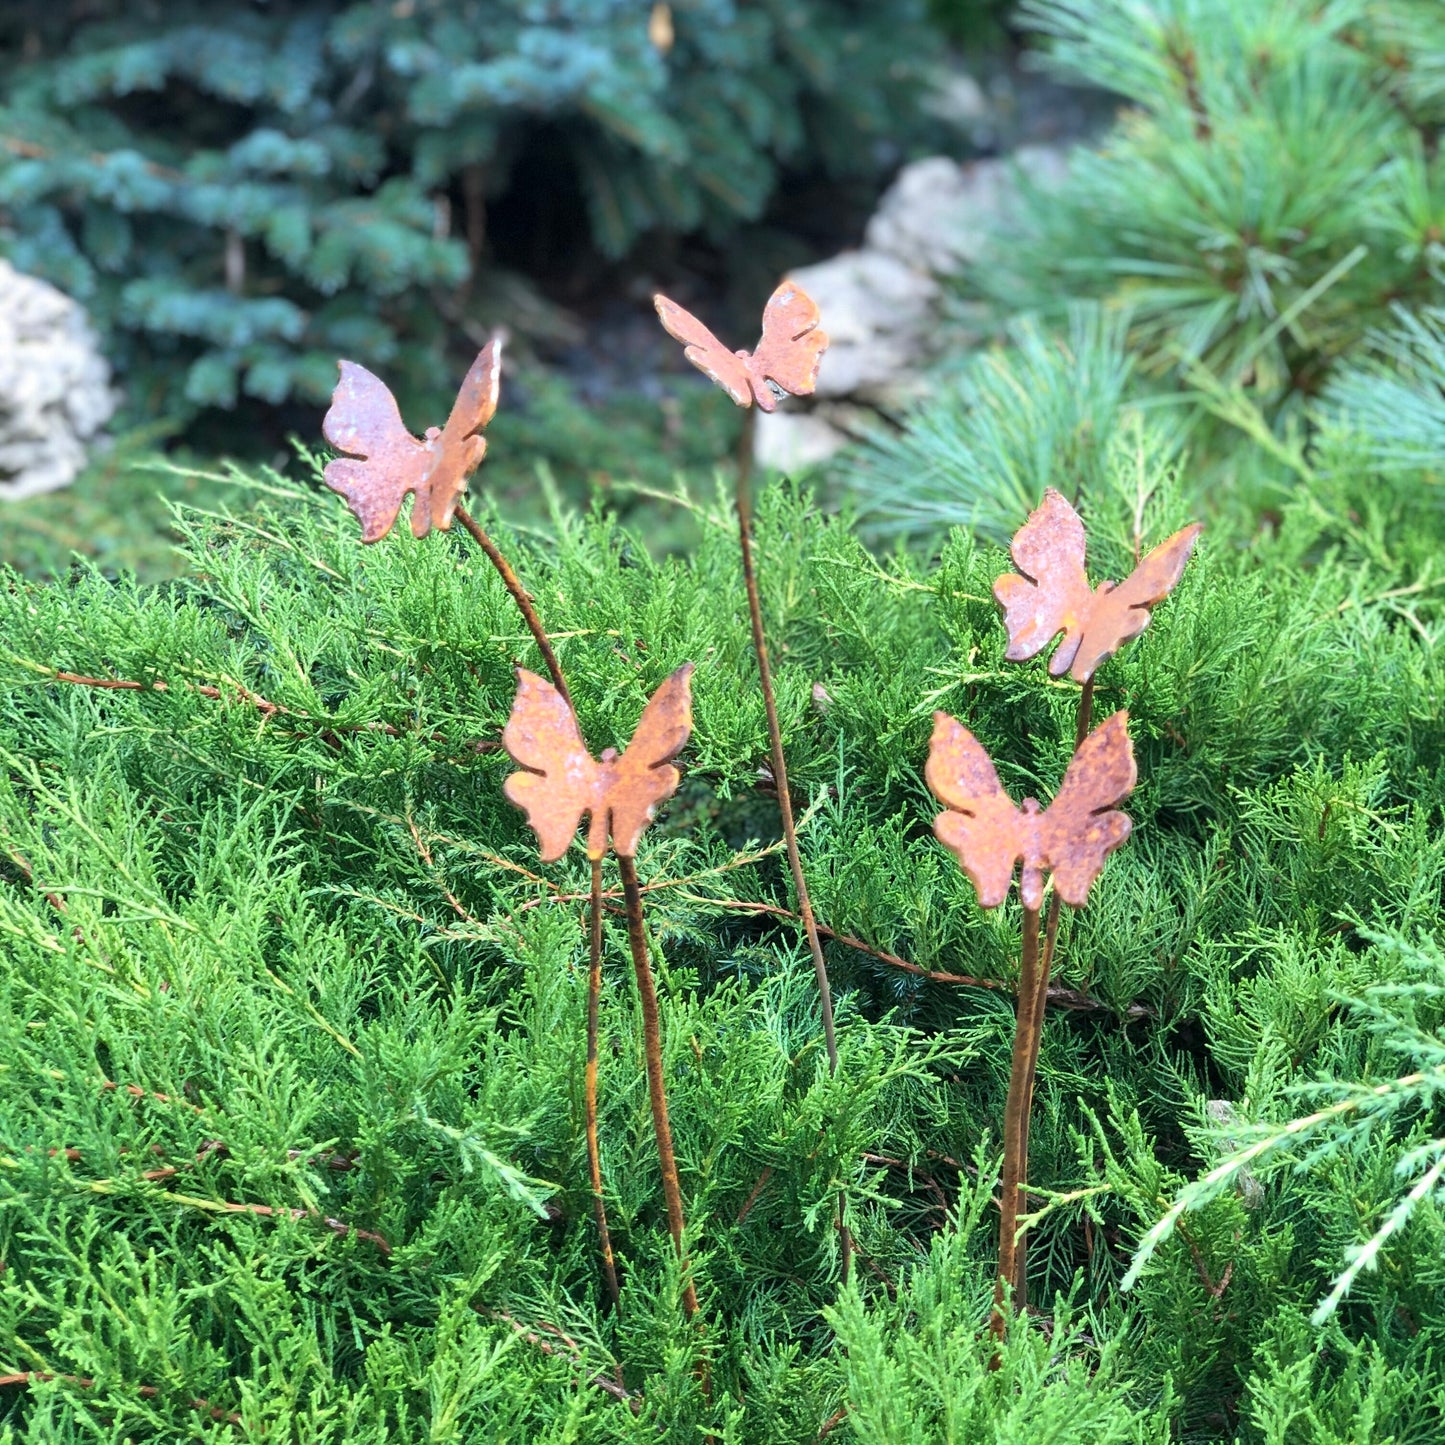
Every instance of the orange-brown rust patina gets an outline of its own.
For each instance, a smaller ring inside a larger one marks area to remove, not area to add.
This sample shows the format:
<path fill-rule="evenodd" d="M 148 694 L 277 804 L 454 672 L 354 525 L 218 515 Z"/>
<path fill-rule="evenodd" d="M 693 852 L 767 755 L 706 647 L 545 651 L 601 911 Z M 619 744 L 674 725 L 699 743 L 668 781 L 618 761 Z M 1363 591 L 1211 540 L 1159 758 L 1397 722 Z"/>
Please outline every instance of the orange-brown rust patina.
<path fill-rule="evenodd" d="M 629 745 L 620 756 L 610 747 L 594 760 L 582 739 L 574 713 L 553 685 L 528 670 L 518 668 L 519 689 L 501 741 L 509 754 L 525 771 L 512 774 L 504 784 L 507 798 L 525 811 L 538 839 L 543 862 L 559 860 L 568 847 L 584 814 L 589 814 L 588 855 L 595 860 L 606 855 L 609 837 L 618 857 L 633 858 L 643 831 L 658 805 L 676 790 L 681 776 L 672 762 L 689 738 L 692 726 L 690 684 L 693 665 L 689 662 L 668 677 L 649 700 Z"/>
<path fill-rule="evenodd" d="M 465 377 L 444 427 L 428 427 L 424 439 L 415 438 L 405 427 L 394 396 L 380 379 L 358 363 L 340 361 L 340 379 L 321 427 L 326 440 L 343 455 L 327 463 L 323 475 L 327 486 L 341 495 L 362 524 L 364 542 L 376 542 L 387 535 L 395 523 L 407 492 L 415 493 L 410 529 L 417 538 L 425 537 L 432 529 L 449 530 L 468 479 L 485 457 L 487 441 L 479 433 L 491 420 L 498 406 L 502 340 L 496 336 L 479 354 Z"/>
<path fill-rule="evenodd" d="M 663 325 L 670 335 L 685 344 L 685 357 L 729 395 L 739 407 L 749 407 L 754 399 L 761 410 L 772 413 L 783 394 L 810 395 L 816 386 L 821 357 L 828 344 L 828 336 L 818 329 L 821 315 L 815 301 L 787 279 L 772 294 L 764 309 L 761 338 L 754 352 L 730 351 L 697 317 L 659 293 L 653 302 Z"/>
<path fill-rule="evenodd" d="M 1016 807 L 1002 788 L 995 767 L 977 738 L 948 714 L 937 712 L 926 769 L 927 784 L 947 809 L 934 819 L 935 834 L 954 855 L 977 889 L 981 906 L 992 909 L 1005 901 L 1017 862 L 1022 861 L 1020 892 L 1026 910 L 1041 907 L 1044 871 L 1051 872 L 1060 897 L 1072 907 L 1082 907 L 1106 857 L 1129 838 L 1131 820 L 1115 806 L 1133 790 L 1137 774 L 1127 727 L 1128 713 L 1122 709 L 1108 719 L 1078 747 L 1052 805 L 1042 810 L 1033 798 Z"/>
<path fill-rule="evenodd" d="M 1012 539 L 1011 554 L 1019 572 L 1004 574 L 994 584 L 994 596 L 1003 607 L 1009 642 L 1006 659 L 1019 662 L 1037 654 L 1062 632 L 1063 640 L 1048 663 L 1054 677 L 1069 671 L 1076 681 L 1087 684 L 1100 664 L 1149 625 L 1151 608 L 1164 599 L 1178 582 L 1202 528 L 1198 523 L 1185 527 L 1147 554 L 1123 583 L 1103 582 L 1091 590 L 1085 570 L 1085 536 L 1082 521 L 1067 499 L 1050 487 L 1042 502 Z"/>

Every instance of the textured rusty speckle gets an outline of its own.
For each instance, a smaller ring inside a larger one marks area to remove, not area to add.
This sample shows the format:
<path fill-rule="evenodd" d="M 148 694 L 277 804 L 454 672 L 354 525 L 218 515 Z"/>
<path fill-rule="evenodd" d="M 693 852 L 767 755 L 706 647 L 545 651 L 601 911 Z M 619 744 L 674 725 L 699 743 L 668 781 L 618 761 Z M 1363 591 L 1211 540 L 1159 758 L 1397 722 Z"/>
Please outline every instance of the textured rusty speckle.
<path fill-rule="evenodd" d="M 754 399 L 762 410 L 772 412 L 783 394 L 810 395 L 816 386 L 821 357 L 828 344 L 828 336 L 818 329 L 821 314 L 815 302 L 787 279 L 773 292 L 764 309 L 761 338 L 754 352 L 728 350 L 699 319 L 661 294 L 654 296 L 655 307 L 667 333 L 685 344 L 685 357 L 731 397 L 737 406 L 748 407 Z"/>
<path fill-rule="evenodd" d="M 1129 838 L 1132 821 L 1115 807 L 1133 790 L 1137 774 L 1127 727 L 1128 713 L 1120 710 L 1088 736 L 1076 751 L 1053 803 L 1043 811 L 1033 798 L 1016 808 L 1003 789 L 988 753 L 971 733 L 948 714 L 937 712 L 925 774 L 929 787 L 947 809 L 934 820 L 935 835 L 956 857 L 976 888 L 983 908 L 997 907 L 1007 897 L 1016 863 L 1023 862 L 1019 891 L 1025 908 L 1037 912 L 1042 900 L 1044 871 L 1052 872 L 1058 896 L 1073 907 L 1083 907 L 1107 856 Z"/>
<path fill-rule="evenodd" d="M 325 466 L 324 482 L 343 497 L 362 525 L 364 542 L 375 542 L 386 536 L 396 521 L 406 493 L 416 493 L 410 521 L 413 534 L 421 539 L 434 527 L 447 531 L 471 473 L 479 466 L 486 452 L 486 440 L 478 434 L 493 417 L 498 403 L 502 341 L 496 337 L 478 355 L 463 382 L 445 426 L 428 428 L 423 440 L 412 435 L 403 424 L 394 396 L 381 380 L 358 363 L 340 361 L 340 377 L 322 427 L 325 438 L 342 455 Z"/>
<path fill-rule="evenodd" d="M 1085 537 L 1082 521 L 1066 499 L 1050 487 L 1042 502 L 1012 539 L 1011 552 L 1019 574 L 1006 573 L 994 582 L 994 595 L 1005 610 L 1005 624 L 1010 640 L 1005 656 L 1015 662 L 1035 656 L 1062 631 L 1064 638 L 1050 660 L 1049 673 L 1058 677 L 1069 671 L 1077 682 L 1088 682 L 1099 665 L 1149 624 L 1151 608 L 1166 597 L 1178 582 L 1202 528 L 1198 523 L 1185 527 L 1147 554 L 1123 583 L 1103 582 L 1091 590 L 1085 570 Z"/>
<path fill-rule="evenodd" d="M 559 860 L 568 847 L 584 814 L 590 814 L 588 856 L 599 861 L 606 853 L 610 834 L 614 851 L 621 857 L 634 857 L 642 832 L 659 804 L 676 790 L 681 775 L 672 762 L 689 738 L 692 727 L 690 685 L 693 664 L 686 664 L 668 677 L 649 700 L 630 743 L 620 756 L 610 747 L 596 760 L 588 753 L 572 711 L 554 685 L 524 669 L 518 668 L 519 688 L 502 739 L 506 751 L 525 771 L 511 774 L 504 785 L 507 798 L 525 811 L 538 839 L 543 862 Z"/>

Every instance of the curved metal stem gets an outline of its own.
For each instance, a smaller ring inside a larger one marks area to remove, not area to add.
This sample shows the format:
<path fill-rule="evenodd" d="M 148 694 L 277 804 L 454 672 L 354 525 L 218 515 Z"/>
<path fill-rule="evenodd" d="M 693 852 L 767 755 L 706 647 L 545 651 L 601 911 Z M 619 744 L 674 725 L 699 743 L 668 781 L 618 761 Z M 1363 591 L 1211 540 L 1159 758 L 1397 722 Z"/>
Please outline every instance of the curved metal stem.
<path fill-rule="evenodd" d="M 517 606 L 538 647 L 553 685 L 575 713 L 563 672 L 530 595 L 523 586 L 509 563 L 486 532 L 460 504 L 454 514 L 492 563 Z"/>
<path fill-rule="evenodd" d="M 699 1306 L 684 1249 L 685 1222 L 681 1190 L 669 1120 L 665 1089 L 659 1009 L 646 940 L 639 883 L 632 858 L 619 855 L 617 859 L 625 896 L 628 934 L 642 1011 L 648 1085 L 670 1231 L 683 1271 L 683 1308 L 690 1319 L 697 1315 Z"/>
<path fill-rule="evenodd" d="M 1000 1191 L 999 1258 L 994 1304 L 990 1325 L 991 1332 L 1001 1339 L 1007 1326 L 1004 1305 L 1006 1290 L 1013 1289 L 1015 1312 L 1023 1307 L 1019 1282 L 1024 1258 L 1023 1243 L 1018 1237 L 1018 1221 L 1025 1182 L 1027 1138 L 1027 1099 L 1029 1087 L 1030 1045 L 1037 1037 L 1041 1016 L 1039 1009 L 1042 996 L 1037 984 L 1039 972 L 1039 910 L 1026 907 L 1023 912 L 1023 939 L 1015 1034 L 1003 1132 L 1003 1161 Z"/>
<path fill-rule="evenodd" d="M 590 954 L 585 1081 L 585 1123 L 595 1222 L 598 1232 L 604 1278 L 611 1307 L 615 1312 L 620 1306 L 620 1290 L 606 1213 L 598 1136 L 598 1062 L 599 1008 L 602 972 L 602 919 L 601 886 L 602 858 L 591 859 L 590 936 Z"/>
<path fill-rule="evenodd" d="M 812 957 L 820 1001 L 826 1053 L 831 1073 L 837 1074 L 838 1057 L 832 996 L 820 937 L 800 857 L 764 627 L 752 547 L 752 514 L 749 476 L 752 411 L 748 412 L 740 452 L 736 496 L 743 570 L 755 651 L 768 728 L 771 765 L 776 787 L 787 858 L 797 898 L 797 909 Z M 847 1284 L 851 1261 L 851 1236 L 846 1223 L 846 1195 L 840 1190 L 837 1219 L 840 1243 L 842 1281 Z"/>

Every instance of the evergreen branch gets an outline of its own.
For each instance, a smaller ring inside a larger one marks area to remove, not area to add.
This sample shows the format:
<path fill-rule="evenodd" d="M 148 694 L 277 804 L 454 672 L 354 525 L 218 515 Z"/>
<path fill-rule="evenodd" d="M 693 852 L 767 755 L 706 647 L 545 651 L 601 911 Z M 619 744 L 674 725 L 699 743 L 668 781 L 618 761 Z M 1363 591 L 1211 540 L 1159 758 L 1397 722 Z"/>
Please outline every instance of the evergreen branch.
<path fill-rule="evenodd" d="M 285 1218 L 297 1221 L 310 1220 L 320 1222 L 333 1232 L 341 1236 L 353 1235 L 375 1245 L 383 1255 L 390 1255 L 393 1248 L 381 1234 L 352 1225 L 323 1214 L 319 1210 L 217 1200 L 159 1190 L 156 1195 L 166 1202 L 190 1207 L 217 1214 L 248 1214 L 262 1217 Z M 79 1186 L 93 1193 L 105 1195 L 115 1194 L 122 1185 L 111 1179 L 100 1179 Z"/>
<path fill-rule="evenodd" d="M 94 1378 L 46 1371 L 20 1371 L 0 1376 L 0 1388 L 54 1381 L 62 1381 L 88 1391 L 98 1384 Z M 239 1427 L 243 1422 L 242 1416 L 238 1413 L 214 1406 L 205 1397 L 195 1397 L 189 1402 L 192 1409 L 217 1421 Z M 159 1387 L 148 1385 L 135 1386 L 138 1397 L 154 1400 L 162 1395 Z"/>
<path fill-rule="evenodd" d="M 562 1347 L 547 1340 L 503 1310 L 477 1306 L 479 1312 L 506 1324 L 522 1339 L 547 1355 L 564 1358 L 585 1374 L 585 1383 L 602 1391 L 620 1402 L 628 1404 L 634 1414 L 640 1413 L 642 1406 L 642 1396 L 628 1390 L 616 1380 L 600 1372 L 589 1373 L 576 1342 L 555 1327 L 539 1322 L 538 1327 L 554 1334 L 562 1343 Z"/>
<path fill-rule="evenodd" d="M 1414 1098 L 1423 1085 L 1432 1088 L 1445 1088 L 1445 1064 L 1432 1069 L 1412 1073 L 1376 1086 L 1360 1088 L 1325 1108 L 1291 1121 L 1238 1150 L 1198 1180 L 1186 1185 L 1163 1215 L 1146 1233 L 1119 1288 L 1126 1290 L 1133 1286 L 1159 1245 L 1168 1237 L 1184 1214 L 1218 1196 L 1256 1162 L 1273 1156 L 1289 1145 L 1300 1142 L 1328 1124 L 1358 1112 L 1403 1099 Z"/>
<path fill-rule="evenodd" d="M 223 701 L 231 694 L 260 713 L 264 724 L 277 715 L 318 728 L 314 735 L 292 729 L 281 735 L 296 737 L 317 736 L 329 746 L 340 749 L 342 734 L 375 733 L 394 738 L 415 736 L 379 719 L 346 725 L 281 705 L 231 679 L 225 679 L 226 689 L 212 683 L 183 682 L 180 686 L 208 699 Z M 150 681 L 90 676 L 49 667 L 9 654 L 10 662 L 39 674 L 47 681 L 87 687 L 99 690 L 165 693 L 174 689 L 172 684 L 160 679 Z M 500 739 L 470 740 L 465 747 L 475 755 L 500 750 Z M 452 746 L 441 733 L 427 734 L 426 740 L 441 747 Z"/>
<path fill-rule="evenodd" d="M 1441 1151 L 1440 1156 L 1396 1205 L 1380 1226 L 1365 1243 L 1352 1249 L 1350 1263 L 1336 1280 L 1329 1294 L 1316 1308 L 1310 1316 L 1311 1323 L 1318 1327 L 1324 1324 L 1334 1312 L 1362 1270 L 1374 1268 L 1379 1255 L 1392 1236 L 1404 1227 L 1420 1203 L 1430 1195 L 1445 1175 L 1445 1141 L 1437 1141 L 1435 1147 Z"/>
<path fill-rule="evenodd" d="M 653 881 L 639 886 L 638 893 L 643 894 L 668 889 L 689 887 L 705 879 L 716 877 L 758 862 L 783 850 L 784 843 L 780 840 L 754 852 L 739 854 L 725 863 L 681 877 Z M 553 896 L 526 900 L 515 911 L 519 914 L 545 904 L 585 901 L 591 898 L 591 892 L 554 892 Z M 603 889 L 597 896 L 604 902 L 613 902 L 624 897 L 622 888 Z"/>
<path fill-rule="evenodd" d="M 1010 986 L 1006 981 L 931 970 L 820 922 L 819 931 L 841 945 L 863 953 L 888 965 L 934 982 L 993 990 L 1007 990 Z M 1076 990 L 1051 984 L 1046 991 L 1047 1002 L 1068 1009 L 1087 1012 L 1116 1012 L 1106 1001 Z M 683 894 L 689 901 L 732 910 L 795 919 L 797 914 L 781 906 L 762 902 L 733 899 L 720 899 L 703 895 Z M 1154 1018 L 1154 1011 L 1146 1005 L 1131 1002 L 1122 1015 L 1128 1018 Z"/>

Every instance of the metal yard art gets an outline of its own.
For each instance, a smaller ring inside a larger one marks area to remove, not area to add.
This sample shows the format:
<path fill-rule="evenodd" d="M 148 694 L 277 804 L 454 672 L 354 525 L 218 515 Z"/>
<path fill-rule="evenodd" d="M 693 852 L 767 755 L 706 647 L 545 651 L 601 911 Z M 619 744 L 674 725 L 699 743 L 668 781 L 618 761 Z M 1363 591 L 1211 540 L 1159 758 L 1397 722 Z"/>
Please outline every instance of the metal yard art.
<path fill-rule="evenodd" d="M 753 352 L 731 351 L 694 315 L 659 293 L 653 303 L 666 331 L 685 345 L 684 357 L 720 387 L 740 407 L 749 407 L 754 400 L 763 411 L 772 412 L 784 394 L 807 395 L 814 391 L 822 355 L 828 346 L 828 336 L 819 329 L 820 311 L 810 297 L 793 283 L 785 280 L 772 294 L 764 308 L 761 339 Z"/>
<path fill-rule="evenodd" d="M 1083 908 L 1108 856 L 1128 840 L 1132 824 L 1119 806 L 1133 791 L 1137 772 L 1124 709 L 1090 732 L 1097 668 L 1149 624 L 1151 612 L 1178 584 L 1202 528 L 1185 526 L 1143 557 L 1124 581 L 1089 586 L 1084 525 L 1067 500 L 1052 487 L 1011 541 L 1016 570 L 995 580 L 1012 662 L 1033 658 L 1062 636 L 1048 671 L 1080 682 L 1074 753 L 1052 804 L 1012 802 L 984 746 L 952 716 L 937 712 L 924 776 L 943 807 L 933 831 L 970 878 L 985 909 L 1004 903 L 1019 868 L 1023 932 L 1015 1034 L 1004 1118 L 998 1277 L 990 1329 L 1001 1337 L 1009 1295 L 1016 1312 L 1026 1304 L 1025 1234 L 1019 1226 L 1027 1180 L 1030 1113 L 1061 905 Z M 592 756 L 585 744 L 561 669 L 530 598 L 491 541 L 459 504 L 468 479 L 486 454 L 483 430 L 497 408 L 500 374 L 500 340 L 482 350 L 465 378 L 445 425 L 417 438 L 406 430 L 389 389 L 366 369 L 346 361 L 322 430 L 342 455 L 326 465 L 325 479 L 361 521 L 363 541 L 377 542 L 393 528 L 407 493 L 415 495 L 410 526 L 417 538 L 460 520 L 498 568 L 537 642 L 551 681 L 523 668 L 501 743 L 520 770 L 507 777 L 505 792 L 536 832 L 543 863 L 565 855 L 585 817 L 592 880 L 585 1103 L 591 1189 L 608 1294 L 615 1308 L 621 1298 L 605 1207 L 597 1126 L 598 1028 L 602 948 L 602 867 L 609 849 L 616 857 L 625 900 L 629 943 L 642 1010 L 649 1092 L 670 1232 L 683 1271 L 685 1311 L 695 1317 L 699 1305 L 684 1252 L 684 1212 L 666 1099 L 659 1013 L 634 858 L 647 823 L 680 782 L 674 761 L 691 737 L 691 663 L 671 674 L 649 699 L 628 747 Z M 765 304 L 760 342 L 753 352 L 730 351 L 698 319 L 662 295 L 653 298 L 662 325 L 686 347 L 684 355 L 743 408 L 771 412 L 784 395 L 811 394 L 828 341 L 815 302 L 786 280 Z M 787 857 L 817 981 L 829 1070 L 838 1068 L 831 990 L 798 847 L 754 561 L 747 453 L 737 475 L 737 501 L 742 567 Z M 852 1249 L 841 1192 L 837 1215 L 845 1283 Z"/>
<path fill-rule="evenodd" d="M 1164 599 L 1179 581 L 1202 527 L 1197 523 L 1184 527 L 1146 555 L 1127 579 L 1117 584 L 1106 581 L 1091 590 L 1085 570 L 1085 532 L 1077 512 L 1057 490 L 1048 488 L 1043 501 L 1014 536 L 1010 549 L 1019 574 L 1003 574 L 994 584 L 994 594 L 1004 609 L 1009 642 L 1005 657 L 1012 661 L 1029 660 L 1063 632 L 1063 639 L 1050 660 L 1049 671 L 1056 678 L 1067 672 L 1079 683 L 1089 684 L 1100 664 L 1149 625 L 1150 609 Z"/>
<path fill-rule="evenodd" d="M 322 474 L 327 485 L 343 497 L 362 525 L 362 542 L 375 543 L 392 531 L 407 493 L 414 494 L 410 529 L 419 540 L 434 528 L 446 531 L 458 519 L 495 568 L 530 630 L 555 687 L 571 703 L 564 675 L 531 598 L 500 549 L 460 503 L 470 477 L 485 457 L 487 444 L 481 433 L 495 414 L 500 394 L 502 338 L 495 335 L 469 368 L 444 427 L 430 427 L 419 440 L 404 426 L 394 395 L 378 377 L 355 362 L 339 361 L 340 378 L 321 426 L 326 439 L 341 455 L 328 462 Z"/>
<path fill-rule="evenodd" d="M 620 1295 L 604 1205 L 597 1127 L 598 1013 L 601 978 L 601 867 L 610 842 L 618 863 L 626 905 L 628 937 L 642 1010 L 649 1094 L 671 1236 L 684 1270 L 683 1306 L 689 1316 L 697 1315 L 698 1303 L 684 1253 L 684 1210 L 665 1093 L 660 1017 L 648 951 L 639 882 L 633 861 L 642 833 L 659 803 L 676 791 L 681 776 L 673 761 L 689 739 L 691 728 L 690 662 L 671 674 L 649 700 L 630 743 L 620 756 L 610 747 L 596 760 L 587 750 L 570 703 L 546 679 L 518 668 L 519 688 L 502 739 L 506 751 L 523 770 L 507 777 L 505 795 L 525 812 L 538 837 L 542 862 L 557 861 L 568 848 L 584 815 L 590 815 L 587 848 L 592 874 L 586 1094 L 586 1124 L 594 1207 L 609 1292 L 615 1307 Z"/>
<path fill-rule="evenodd" d="M 784 394 L 809 395 L 815 390 L 821 359 L 829 342 L 815 301 L 786 278 L 765 303 L 760 341 L 753 352 L 731 351 L 691 313 L 659 293 L 653 302 L 665 330 L 685 345 L 684 357 L 717 384 L 740 407 L 772 412 Z M 800 856 L 753 554 L 749 435 L 745 429 L 736 489 L 741 558 L 753 640 L 768 728 L 771 768 L 776 787 L 786 853 L 797 899 L 797 910 L 812 958 L 820 1001 L 826 1052 L 831 1073 L 837 1073 L 838 1059 L 833 1004 L 821 941 Z M 846 1283 L 851 1257 L 851 1238 L 845 1220 L 844 1198 L 840 1193 L 837 1219 L 842 1257 L 842 1276 Z"/>
<path fill-rule="evenodd" d="M 1068 673 L 1082 685 L 1076 713 L 1075 751 L 1059 793 L 1046 811 L 1029 799 L 1017 810 L 1003 792 L 991 761 L 974 737 L 946 714 L 937 713 L 926 773 L 928 784 L 948 810 L 935 820 L 935 832 L 969 874 L 983 907 L 997 907 L 1007 895 L 1016 862 L 1023 861 L 1020 888 L 1024 916 L 1016 1029 L 1005 1113 L 998 1278 L 991 1327 L 997 1336 L 1005 1329 L 1004 1294 L 1011 1290 L 1015 1311 L 1026 1306 L 1026 1243 L 1018 1223 L 1027 1177 L 1030 1118 L 1043 1021 L 1063 902 L 1081 908 L 1107 855 L 1127 840 L 1132 824 L 1115 806 L 1131 792 L 1137 775 L 1123 710 L 1090 734 L 1095 674 L 1104 661 L 1148 626 L 1152 611 L 1177 585 L 1203 527 L 1196 523 L 1179 530 L 1143 557 L 1127 580 L 1090 587 L 1085 569 L 1086 540 L 1083 522 L 1062 493 L 1050 488 L 1011 541 L 1011 555 L 1019 572 L 1000 575 L 993 587 L 1009 637 L 1007 660 L 1027 661 L 1063 634 L 1048 666 L 1053 677 Z M 1052 873 L 1053 887 L 1040 950 L 1039 919 L 1045 870 Z"/>
<path fill-rule="evenodd" d="M 1010 890 L 1016 864 L 1022 862 L 1023 937 L 1015 1038 L 1003 1128 L 1004 1158 L 1001 1184 L 998 1288 L 994 1316 L 994 1331 L 1001 1331 L 1004 1284 L 1012 1288 L 1017 1306 L 1025 1299 L 1024 1245 L 1017 1226 L 1027 1171 L 1028 1126 L 1047 987 L 1040 968 L 1040 920 L 1044 872 L 1051 873 L 1056 897 L 1081 908 L 1108 855 L 1129 839 L 1132 821 L 1116 806 L 1132 792 L 1137 776 L 1125 710 L 1113 715 L 1077 748 L 1055 800 L 1044 810 L 1030 797 L 1017 808 L 1003 789 L 988 753 L 972 734 L 947 713 L 937 712 L 925 774 L 930 789 L 946 808 L 934 821 L 935 836 L 953 853 L 976 888 L 982 908 L 999 907 Z"/>

